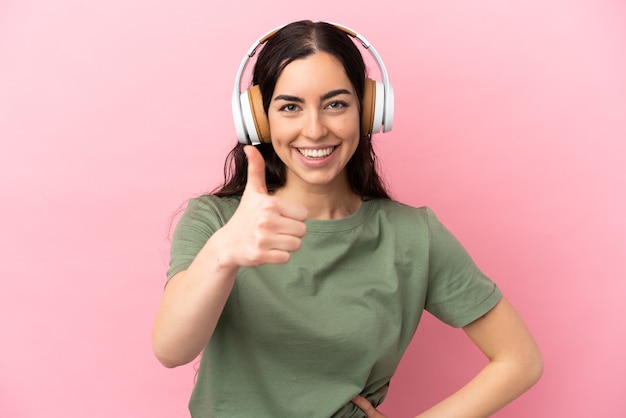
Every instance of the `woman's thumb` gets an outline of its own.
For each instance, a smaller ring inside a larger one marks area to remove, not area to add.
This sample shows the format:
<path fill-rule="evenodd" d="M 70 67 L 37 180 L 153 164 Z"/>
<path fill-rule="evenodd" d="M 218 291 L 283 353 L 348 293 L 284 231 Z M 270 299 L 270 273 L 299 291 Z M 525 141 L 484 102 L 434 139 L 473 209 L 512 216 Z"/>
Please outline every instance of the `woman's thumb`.
<path fill-rule="evenodd" d="M 265 163 L 263 157 L 257 148 L 251 145 L 244 146 L 244 151 L 247 157 L 248 163 L 246 190 L 251 190 L 255 192 L 267 194 L 267 188 L 265 180 Z"/>

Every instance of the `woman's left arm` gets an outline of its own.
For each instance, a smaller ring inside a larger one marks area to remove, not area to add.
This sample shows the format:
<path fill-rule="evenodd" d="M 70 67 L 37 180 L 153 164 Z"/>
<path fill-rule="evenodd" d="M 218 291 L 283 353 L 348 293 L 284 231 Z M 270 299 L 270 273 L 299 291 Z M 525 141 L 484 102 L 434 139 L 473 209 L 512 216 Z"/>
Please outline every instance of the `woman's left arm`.
<path fill-rule="evenodd" d="M 543 373 L 543 361 L 539 350 L 530 332 L 512 305 L 503 297 L 495 307 L 483 316 L 463 328 L 467 335 L 488 358 L 489 362 L 479 373 L 462 388 L 423 413 L 419 414 L 416 418 L 483 418 L 488 417 L 514 400 L 536 383 Z M 368 418 L 384 418 L 383 414 L 374 409 L 365 398 L 358 396 L 352 401 L 365 412 Z"/>
<path fill-rule="evenodd" d="M 463 328 L 466 334 L 487 357 L 490 361 L 475 377 L 459 390 L 430 409 L 417 416 L 420 418 L 460 417 L 467 418 L 479 418 L 488 417 L 518 397 L 536 383 L 543 373 L 543 363 L 541 354 L 530 332 L 510 302 L 503 297 L 495 307 L 483 316 Z"/>

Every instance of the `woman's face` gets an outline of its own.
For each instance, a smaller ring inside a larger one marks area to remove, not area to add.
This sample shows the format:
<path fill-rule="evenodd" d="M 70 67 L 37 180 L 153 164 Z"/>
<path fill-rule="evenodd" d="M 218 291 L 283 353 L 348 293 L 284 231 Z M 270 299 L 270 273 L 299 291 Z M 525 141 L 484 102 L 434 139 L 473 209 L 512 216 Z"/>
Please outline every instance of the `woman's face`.
<path fill-rule="evenodd" d="M 302 59 L 295 60 L 286 66 L 277 81 L 268 111 L 268 116 L 272 143 L 276 153 L 286 166 L 287 172 L 286 187 L 298 183 L 304 187 L 328 188 L 337 187 L 349 187 L 345 170 L 346 165 L 356 150 L 360 137 L 360 116 L 359 103 L 353 87 L 340 61 L 331 54 L 320 52 Z"/>

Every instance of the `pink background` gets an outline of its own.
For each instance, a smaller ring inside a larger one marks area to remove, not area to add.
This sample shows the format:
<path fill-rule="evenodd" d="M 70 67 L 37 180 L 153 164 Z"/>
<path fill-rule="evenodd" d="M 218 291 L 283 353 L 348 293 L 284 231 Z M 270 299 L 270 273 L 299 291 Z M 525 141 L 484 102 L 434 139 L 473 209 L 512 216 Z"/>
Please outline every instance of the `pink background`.
<path fill-rule="evenodd" d="M 626 417 L 626 302 L 626 160 L 626 4 L 621 0 L 405 1 L 337 1 L 283 2 L 170 0 L 48 1 L 6 0 L 0 3 L 0 274 L 3 284 L 0 293 L 0 417 L 184 417 L 194 375 L 194 364 L 169 371 L 158 364 L 151 351 L 150 330 L 164 282 L 170 228 L 180 205 L 188 198 L 212 189 L 221 178 L 223 158 L 235 141 L 229 100 L 237 65 L 253 41 L 273 27 L 303 17 L 341 22 L 364 35 L 384 58 L 396 91 L 396 120 L 393 132 L 375 138 L 385 175 L 398 198 L 413 205 L 430 205 L 519 309 L 536 336 L 545 357 L 545 375 L 539 383 L 497 417 Z M 395 378 L 383 410 L 391 417 L 411 417 L 458 387 L 485 362 L 460 331 L 445 327 L 427 315 Z"/>

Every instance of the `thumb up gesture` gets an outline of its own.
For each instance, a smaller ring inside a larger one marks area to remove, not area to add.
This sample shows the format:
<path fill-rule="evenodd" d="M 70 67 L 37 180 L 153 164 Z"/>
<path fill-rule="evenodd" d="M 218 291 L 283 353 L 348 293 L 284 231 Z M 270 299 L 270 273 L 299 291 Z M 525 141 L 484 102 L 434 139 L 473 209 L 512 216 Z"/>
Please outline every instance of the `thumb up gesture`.
<path fill-rule="evenodd" d="M 265 264 L 283 264 L 289 260 L 291 252 L 297 251 L 301 245 L 301 240 L 307 231 L 305 223 L 307 212 L 304 206 L 268 194 L 265 178 L 265 162 L 259 151 L 252 146 L 246 146 L 244 150 L 248 159 L 248 177 L 246 186 L 239 205 L 232 217 L 222 229 L 222 234 L 227 237 L 225 243 L 229 247 L 223 249 L 228 258 L 228 262 L 234 265 L 247 267 Z"/>

